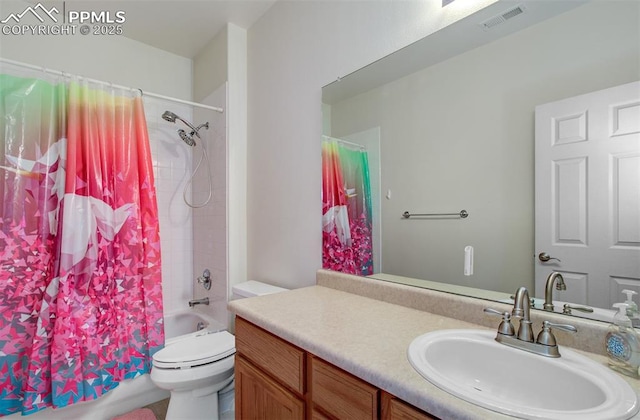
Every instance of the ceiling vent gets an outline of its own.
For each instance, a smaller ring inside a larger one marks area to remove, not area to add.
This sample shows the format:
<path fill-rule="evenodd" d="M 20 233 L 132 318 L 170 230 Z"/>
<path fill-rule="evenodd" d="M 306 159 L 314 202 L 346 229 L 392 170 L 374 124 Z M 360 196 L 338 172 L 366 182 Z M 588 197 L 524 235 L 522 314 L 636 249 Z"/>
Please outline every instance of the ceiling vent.
<path fill-rule="evenodd" d="M 518 5 L 507 10 L 499 14 L 484 21 L 479 24 L 484 30 L 488 30 L 507 21 L 508 20 L 517 16 L 525 12 L 526 8 L 522 5 Z"/>

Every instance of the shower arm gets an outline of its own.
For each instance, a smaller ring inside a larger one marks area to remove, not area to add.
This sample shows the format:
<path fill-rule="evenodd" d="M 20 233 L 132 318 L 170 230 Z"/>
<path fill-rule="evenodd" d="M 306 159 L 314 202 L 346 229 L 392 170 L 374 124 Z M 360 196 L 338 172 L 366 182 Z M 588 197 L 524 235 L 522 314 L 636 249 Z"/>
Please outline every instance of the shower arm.
<path fill-rule="evenodd" d="M 197 131 L 201 128 L 199 127 L 197 128 L 187 121 L 181 118 L 180 116 L 173 114 L 175 117 L 175 118 L 180 120 L 197 134 Z"/>
<path fill-rule="evenodd" d="M 204 127 L 205 128 L 208 130 L 209 128 L 209 122 L 201 124 L 196 128 L 193 128 L 191 135 L 192 136 L 195 134 L 198 138 L 202 138 L 199 135 L 199 130 Z"/>

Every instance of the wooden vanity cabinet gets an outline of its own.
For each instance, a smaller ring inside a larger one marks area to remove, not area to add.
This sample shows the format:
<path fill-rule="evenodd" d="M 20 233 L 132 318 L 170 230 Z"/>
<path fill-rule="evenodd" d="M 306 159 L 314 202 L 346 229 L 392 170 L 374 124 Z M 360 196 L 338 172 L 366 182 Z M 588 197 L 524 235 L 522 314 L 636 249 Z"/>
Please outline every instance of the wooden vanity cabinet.
<path fill-rule="evenodd" d="M 293 345 L 239 317 L 236 317 L 236 356 L 235 379 L 236 419 L 251 419 L 298 420 L 309 419 L 320 420 L 329 419 L 406 420 L 410 419 L 423 420 L 435 418 L 337 367 Z"/>
<path fill-rule="evenodd" d="M 306 418 L 305 352 L 268 332 L 236 316 L 235 400 L 237 419 L 297 419 L 302 420 Z"/>
<path fill-rule="evenodd" d="M 310 392 L 314 412 L 325 413 L 327 418 L 362 420 L 374 420 L 378 418 L 379 410 L 378 404 L 380 391 L 375 387 L 336 367 L 312 355 L 310 361 L 311 366 L 309 374 Z"/>
<path fill-rule="evenodd" d="M 382 392 L 381 399 L 381 420 L 438 420 L 437 418 L 409 404 L 386 392 Z"/>
<path fill-rule="evenodd" d="M 254 419 L 258 418 L 271 419 L 305 419 L 305 405 L 304 400 L 297 397 L 254 366 L 242 357 L 236 357 L 235 361 L 236 401 L 236 414 L 238 419 Z"/>

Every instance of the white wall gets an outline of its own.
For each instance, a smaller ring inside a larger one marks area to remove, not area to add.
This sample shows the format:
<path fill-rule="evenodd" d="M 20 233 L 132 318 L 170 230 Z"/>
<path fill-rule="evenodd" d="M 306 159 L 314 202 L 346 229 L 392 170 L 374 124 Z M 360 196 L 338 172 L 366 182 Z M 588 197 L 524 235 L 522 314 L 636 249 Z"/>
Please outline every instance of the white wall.
<path fill-rule="evenodd" d="M 640 36 L 638 18 L 640 4 L 636 2 L 617 3 L 593 2 L 514 34 L 353 98 L 332 106 L 332 135 L 341 136 L 377 125 L 382 126 L 383 190 L 392 189 L 393 199 L 383 201 L 383 271 L 387 273 L 512 293 L 521 285 L 533 288 L 534 196 L 534 110 L 537 105 L 637 80 L 640 76 Z M 471 216 L 464 220 L 404 220 L 399 217 L 405 211 L 420 213 L 454 212 L 467 209 Z M 473 277 L 463 277 L 463 250 L 467 244 L 475 247 L 475 267 Z"/>
<path fill-rule="evenodd" d="M 0 57 L 130 87 L 140 88 L 144 91 L 190 100 L 192 91 L 192 63 L 190 59 L 178 56 L 120 36 L 25 36 L 0 35 Z M 161 113 L 168 109 L 186 118 L 191 118 L 192 107 L 144 96 L 146 116 L 149 129 L 159 209 L 165 313 L 186 308 L 186 301 L 192 298 L 192 284 L 190 280 L 193 276 L 192 260 L 191 213 L 182 201 L 182 191 L 191 167 L 189 148 L 177 137 L 175 125 L 162 120 Z M 2 2 L 2 17 L 10 12 L 10 6 L 18 12 L 24 10 L 26 2 Z"/>
<path fill-rule="evenodd" d="M 213 181 L 221 194 L 214 196 L 214 213 L 199 220 L 194 226 L 194 233 L 200 229 L 210 230 L 215 238 L 201 245 L 206 248 L 214 244 L 213 253 L 206 254 L 216 274 L 213 289 L 207 293 L 215 302 L 209 310 L 221 323 L 226 324 L 226 303 L 233 285 L 247 280 L 247 224 L 246 213 L 247 99 L 247 31 L 230 22 L 201 52 L 194 60 L 194 98 L 205 98 L 204 103 L 224 108 L 224 113 L 215 118 L 216 130 L 226 129 L 226 133 L 220 132 L 220 139 L 216 143 L 225 142 L 215 147 L 214 169 L 218 174 Z M 196 285 L 196 291 L 198 295 L 206 294 Z M 215 94 L 211 94 L 212 88 L 220 82 Z M 200 235 L 195 233 L 196 242 Z M 216 98 L 225 99 L 217 102 Z"/>
<path fill-rule="evenodd" d="M 195 101 L 200 102 L 210 94 L 228 81 L 228 26 L 223 29 L 193 58 L 193 85 L 194 93 L 193 97 Z"/>
<path fill-rule="evenodd" d="M 0 37 L 0 57 L 44 67 L 120 85 L 138 88 L 142 90 L 187 100 L 191 100 L 192 84 L 192 63 L 190 59 L 173 54 L 121 36 L 75 35 L 2 35 Z M 0 15 L 4 17 L 13 12 L 17 13 L 22 11 L 29 5 L 21 1 L 1 1 Z"/>
<path fill-rule="evenodd" d="M 228 68 L 227 133 L 228 155 L 227 159 L 228 191 L 227 200 L 228 234 L 228 268 L 229 290 L 236 284 L 248 280 L 247 273 L 247 149 L 247 81 L 247 42 L 247 31 L 233 24 L 228 24 Z"/>
<path fill-rule="evenodd" d="M 248 277 L 290 288 L 307 286 L 315 283 L 315 272 L 321 265 L 321 202 L 320 137 L 322 132 L 321 93 L 322 86 L 431 33 L 494 1 L 456 1 L 442 10 L 440 0 L 424 1 L 278 1 L 248 32 L 248 194 L 247 198 L 248 248 Z"/>

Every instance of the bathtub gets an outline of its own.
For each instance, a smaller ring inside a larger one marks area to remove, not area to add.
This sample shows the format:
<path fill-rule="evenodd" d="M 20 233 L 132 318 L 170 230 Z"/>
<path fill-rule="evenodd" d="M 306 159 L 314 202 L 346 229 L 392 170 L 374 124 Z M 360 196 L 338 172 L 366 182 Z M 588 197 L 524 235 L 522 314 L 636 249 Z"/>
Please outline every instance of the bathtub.
<path fill-rule="evenodd" d="M 78 403 L 61 409 L 46 409 L 25 417 L 18 413 L 4 417 L 13 420 L 21 419 L 38 420 L 108 420 L 116 416 L 169 397 L 169 392 L 156 387 L 151 380 L 150 375 L 146 374 L 134 379 L 121 382 L 119 386 L 96 400 Z M 191 310 L 187 310 L 165 315 L 165 339 L 166 345 L 170 345 L 182 339 L 195 335 L 199 327 L 214 331 L 222 331 L 225 327 L 207 315 Z"/>

